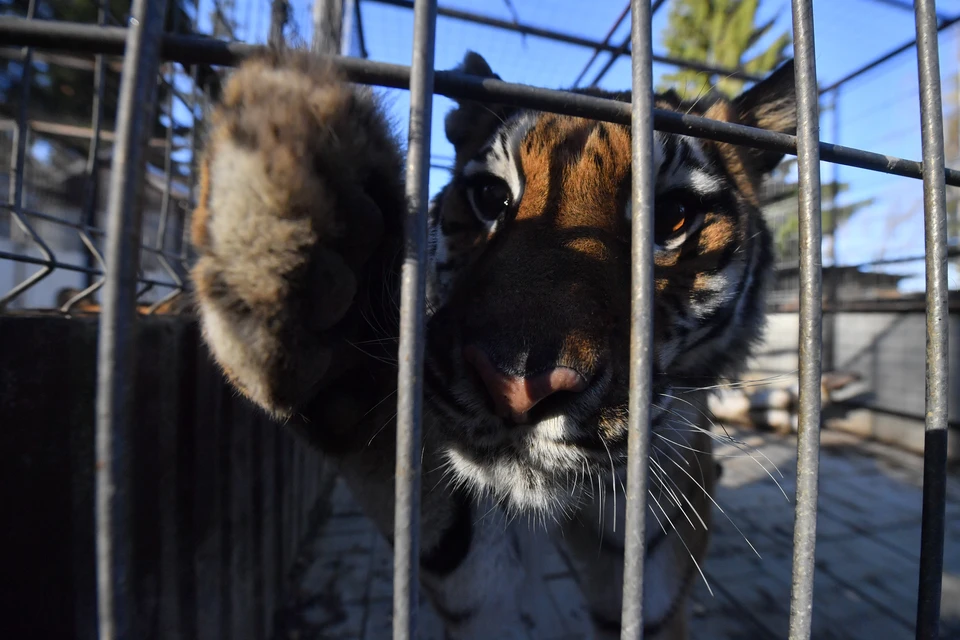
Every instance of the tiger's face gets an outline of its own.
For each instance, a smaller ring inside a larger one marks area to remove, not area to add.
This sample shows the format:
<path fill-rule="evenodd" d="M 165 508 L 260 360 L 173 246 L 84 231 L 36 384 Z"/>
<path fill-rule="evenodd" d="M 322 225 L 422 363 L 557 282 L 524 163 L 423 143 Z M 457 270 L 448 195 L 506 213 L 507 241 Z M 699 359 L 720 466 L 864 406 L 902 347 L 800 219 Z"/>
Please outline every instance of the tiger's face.
<path fill-rule="evenodd" d="M 448 443 L 448 461 L 461 480 L 476 489 L 490 491 L 517 508 L 550 511 L 570 498 L 575 478 L 620 464 L 626 455 L 629 366 L 631 247 L 631 137 L 629 127 L 559 115 L 463 103 L 447 117 L 447 135 L 456 148 L 455 175 L 431 209 L 428 297 L 430 304 L 425 378 L 428 415 Z M 652 430 L 662 428 L 679 387 L 708 386 L 743 363 L 762 326 L 764 281 L 771 264 L 770 236 L 758 209 L 757 192 L 764 175 L 775 167 L 783 155 L 657 132 L 655 138 L 655 275 Z M 788 64 L 732 102 L 715 96 L 687 105 L 673 91 L 655 97 L 657 107 L 786 132 L 795 131 L 793 66 Z M 493 75 L 485 61 L 471 52 L 460 68 L 476 75 Z"/>

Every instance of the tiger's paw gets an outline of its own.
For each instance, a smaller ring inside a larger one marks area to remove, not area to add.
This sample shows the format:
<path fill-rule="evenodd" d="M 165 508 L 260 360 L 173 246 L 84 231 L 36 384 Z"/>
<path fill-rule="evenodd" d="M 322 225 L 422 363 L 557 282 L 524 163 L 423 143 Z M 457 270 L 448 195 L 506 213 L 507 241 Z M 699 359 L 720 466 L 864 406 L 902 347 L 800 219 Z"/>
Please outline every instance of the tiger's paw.
<path fill-rule="evenodd" d="M 269 54 L 249 60 L 232 75 L 211 118 L 210 133 L 201 164 L 199 204 L 192 221 L 191 237 L 200 257 L 192 272 L 205 340 L 232 383 L 250 399 L 277 416 L 289 416 L 325 381 L 331 366 L 331 337 L 354 303 L 363 271 L 404 209 L 400 150 L 371 91 L 343 82 L 330 67 L 302 52 Z"/>

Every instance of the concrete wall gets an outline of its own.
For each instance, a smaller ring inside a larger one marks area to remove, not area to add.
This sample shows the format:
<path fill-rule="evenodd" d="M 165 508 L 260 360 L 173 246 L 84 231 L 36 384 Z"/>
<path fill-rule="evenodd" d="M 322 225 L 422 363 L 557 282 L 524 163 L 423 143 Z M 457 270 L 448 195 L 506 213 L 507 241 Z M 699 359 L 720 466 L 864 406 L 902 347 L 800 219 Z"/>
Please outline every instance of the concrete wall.
<path fill-rule="evenodd" d="M 925 313 L 912 312 L 840 312 L 833 316 L 835 339 L 835 370 L 856 371 L 863 377 L 857 394 L 842 404 L 851 411 L 831 416 L 841 426 L 922 452 L 925 393 Z M 764 342 L 757 350 L 750 368 L 751 375 L 760 377 L 781 374 L 794 377 L 799 366 L 798 351 L 798 315 L 794 313 L 770 313 Z M 949 320 L 950 366 L 950 420 L 954 429 L 951 444 L 958 445 L 956 428 L 960 423 L 960 315 L 952 313 Z M 874 411 L 852 411 L 857 407 L 865 407 Z"/>
<path fill-rule="evenodd" d="M 134 639 L 201 638 L 242 640 L 269 637 L 300 545 L 321 513 L 334 476 L 327 463 L 249 407 L 226 386 L 199 341 L 196 325 L 174 318 L 157 318 L 139 321 L 135 391 L 136 422 L 128 449 L 132 468 L 131 585 L 134 601 Z M 0 316 L 0 446 L 5 464 L 0 472 L 0 609 L 0 638 L 95 638 L 96 598 L 94 563 L 94 420 L 96 320 Z"/>

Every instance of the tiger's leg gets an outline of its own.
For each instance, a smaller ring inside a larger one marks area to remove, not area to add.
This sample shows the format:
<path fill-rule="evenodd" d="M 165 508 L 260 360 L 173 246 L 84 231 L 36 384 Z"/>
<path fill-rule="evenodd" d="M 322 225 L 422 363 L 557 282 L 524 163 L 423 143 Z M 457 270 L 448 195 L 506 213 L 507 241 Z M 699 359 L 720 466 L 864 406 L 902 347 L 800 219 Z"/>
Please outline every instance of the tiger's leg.
<path fill-rule="evenodd" d="M 665 447 L 662 443 L 651 443 L 650 479 L 648 488 L 644 574 L 644 637 L 656 640 L 685 640 L 689 590 L 693 580 L 700 579 L 698 565 L 702 566 L 707 550 L 715 476 L 710 437 L 702 433 L 671 433 L 671 440 L 678 442 L 683 438 L 682 446 Z M 602 499 L 586 503 L 575 516 L 564 523 L 560 542 L 569 555 L 592 618 L 596 638 L 620 638 L 623 571 L 625 500 L 622 488 L 626 473 L 621 470 L 615 482 L 619 495 L 614 501 L 611 486 Z"/>
<path fill-rule="evenodd" d="M 448 637 L 453 640 L 528 639 L 524 596 L 531 592 L 527 578 L 540 575 L 528 565 L 537 555 L 530 553 L 531 544 L 523 523 L 507 523 L 505 517 L 490 500 L 477 501 L 475 497 L 446 483 L 445 470 L 431 454 L 432 448 L 428 444 L 423 462 L 421 509 L 421 548 L 420 579 L 422 591 L 443 623 Z M 392 540 L 394 515 L 392 449 L 384 439 L 377 451 L 377 441 L 364 451 L 344 457 L 343 475 L 354 496 L 388 541 Z"/>

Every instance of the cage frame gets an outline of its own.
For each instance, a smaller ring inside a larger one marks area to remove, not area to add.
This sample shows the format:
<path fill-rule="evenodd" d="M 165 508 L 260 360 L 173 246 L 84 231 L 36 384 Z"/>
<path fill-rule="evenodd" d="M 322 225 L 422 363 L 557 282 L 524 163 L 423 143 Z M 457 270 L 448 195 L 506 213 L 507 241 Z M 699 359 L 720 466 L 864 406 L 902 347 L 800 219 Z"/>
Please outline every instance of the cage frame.
<path fill-rule="evenodd" d="M 798 130 L 794 136 L 662 111 L 653 107 L 651 14 L 662 2 L 631 0 L 632 104 L 433 69 L 436 16 L 453 14 L 433 0 L 367 0 L 414 9 L 414 49 L 411 67 L 338 56 L 328 56 L 351 82 L 411 89 L 406 188 L 410 211 L 406 221 L 407 253 L 402 272 L 394 585 L 394 640 L 416 638 L 419 505 L 419 436 L 422 396 L 424 261 L 426 242 L 426 179 L 429 168 L 429 120 L 433 94 L 490 101 L 631 125 L 633 132 L 633 197 L 634 212 L 631 342 L 630 418 L 624 595 L 621 638 L 628 640 L 642 637 L 643 542 L 652 319 L 652 142 L 654 129 L 797 155 L 799 163 L 800 281 L 800 385 L 797 482 L 789 638 L 799 640 L 811 635 L 818 482 L 822 300 L 820 160 L 923 180 L 924 203 L 927 344 L 924 470 L 916 638 L 938 638 L 944 542 L 948 398 L 946 185 L 960 186 L 960 172 L 945 168 L 937 33 L 960 20 L 939 17 L 933 0 L 914 0 L 916 38 L 822 89 L 816 82 L 812 0 L 791 0 L 797 70 Z M 132 204 L 142 179 L 146 113 L 136 105 L 154 90 L 161 61 L 232 66 L 261 47 L 162 33 L 165 1 L 134 0 L 128 27 L 107 25 L 102 12 L 97 26 L 36 20 L 33 0 L 25 18 L 0 18 L 0 40 L 21 48 L 27 62 L 34 49 L 95 53 L 101 70 L 103 55 L 124 55 L 106 233 L 97 387 L 96 539 L 100 638 L 130 638 L 124 521 L 127 510 L 125 451 L 132 397 L 128 375 L 137 290 L 139 247 L 122 241 L 139 231 L 140 210 Z M 819 141 L 819 98 L 916 45 L 921 109 L 922 163 Z M 26 99 L 19 115 L 12 170 L 17 173 L 7 210 L 28 230 L 22 202 Z M 31 260 L 44 268 L 4 297 L 5 302 L 57 268 L 80 269 L 58 263 L 37 234 L 32 235 L 45 258 Z M 556 32 L 487 19 L 486 24 L 558 40 Z M 579 44 L 620 56 L 627 50 L 610 44 L 584 39 Z M 0 258 L 30 262 L 22 256 L 3 254 Z"/>

